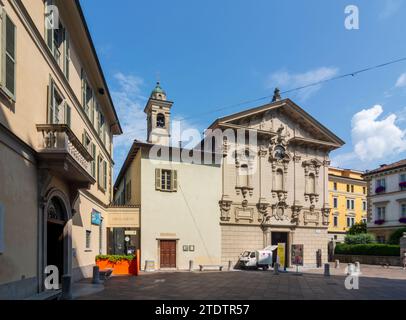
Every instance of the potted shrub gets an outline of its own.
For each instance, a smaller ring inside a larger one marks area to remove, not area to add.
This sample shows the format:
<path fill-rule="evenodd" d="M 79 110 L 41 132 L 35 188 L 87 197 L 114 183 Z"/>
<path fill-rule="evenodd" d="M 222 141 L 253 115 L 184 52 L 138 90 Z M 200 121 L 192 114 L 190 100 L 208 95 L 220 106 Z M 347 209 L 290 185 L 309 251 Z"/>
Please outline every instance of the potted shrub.
<path fill-rule="evenodd" d="M 136 256 L 132 255 L 97 255 L 96 258 L 96 265 L 99 266 L 100 270 L 109 269 L 113 269 L 112 275 L 137 275 L 137 269 Z"/>
<path fill-rule="evenodd" d="M 385 222 L 385 220 L 381 219 L 379 220 L 375 220 L 375 224 L 378 225 L 383 225 Z"/>

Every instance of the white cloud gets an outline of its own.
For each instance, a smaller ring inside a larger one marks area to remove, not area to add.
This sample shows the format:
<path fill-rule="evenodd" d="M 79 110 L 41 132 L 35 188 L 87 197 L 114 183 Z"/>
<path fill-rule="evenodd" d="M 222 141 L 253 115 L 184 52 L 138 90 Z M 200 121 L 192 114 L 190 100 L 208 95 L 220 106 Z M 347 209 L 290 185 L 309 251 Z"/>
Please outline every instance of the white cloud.
<path fill-rule="evenodd" d="M 132 75 L 126 75 L 122 73 L 116 73 L 114 77 L 118 85 L 118 90 L 112 91 L 112 95 L 123 130 L 123 134 L 119 136 L 115 137 L 114 143 L 116 148 L 130 146 L 135 138 L 142 140 L 146 138 L 146 116 L 143 111 L 143 107 L 145 104 L 146 98 L 141 95 L 141 87 L 143 84 L 143 79 Z"/>
<path fill-rule="evenodd" d="M 365 109 L 355 114 L 352 119 L 352 143 L 354 148 L 353 152 L 337 155 L 333 160 L 333 165 L 338 166 L 353 165 L 356 161 L 358 167 L 361 160 L 364 168 L 378 160 L 390 160 L 406 150 L 406 144 L 405 131 L 398 127 L 396 123 L 398 117 L 394 114 L 390 114 L 385 118 L 379 119 L 383 112 L 383 108 L 378 104 L 369 109 Z"/>
<path fill-rule="evenodd" d="M 128 75 L 121 73 L 116 73 L 114 77 L 117 89 L 111 91 L 113 100 L 118 114 L 123 131 L 122 135 L 114 137 L 114 156 L 115 166 L 114 175 L 116 177 L 120 169 L 135 138 L 136 139 L 145 140 L 146 136 L 146 116 L 143 111 L 143 107 L 147 99 L 141 95 L 141 88 L 143 84 L 143 79 L 132 75 Z"/>
<path fill-rule="evenodd" d="M 383 20 L 387 19 L 398 13 L 403 4 L 403 0 L 384 0 L 384 5 L 380 13 L 379 18 Z"/>
<path fill-rule="evenodd" d="M 402 73 L 404 74 L 401 74 L 397 80 L 395 87 L 399 88 L 404 87 L 406 87 L 406 73 Z"/>
<path fill-rule="evenodd" d="M 282 71 L 276 72 L 272 74 L 268 77 L 267 83 L 267 87 L 272 89 L 278 87 L 283 91 L 288 90 L 294 88 L 306 86 L 315 83 L 326 80 L 338 74 L 338 68 L 330 67 L 321 67 L 302 73 L 290 73 L 286 71 Z M 299 99 L 305 100 L 321 89 L 322 85 L 318 84 L 307 88 L 302 89 L 298 91 Z"/>

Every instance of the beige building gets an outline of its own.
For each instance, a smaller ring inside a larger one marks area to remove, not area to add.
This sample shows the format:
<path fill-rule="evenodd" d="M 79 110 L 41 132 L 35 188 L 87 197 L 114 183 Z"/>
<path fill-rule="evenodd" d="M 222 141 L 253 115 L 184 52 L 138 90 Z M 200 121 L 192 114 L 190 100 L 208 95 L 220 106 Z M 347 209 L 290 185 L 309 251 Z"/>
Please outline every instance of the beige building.
<path fill-rule="evenodd" d="M 112 199 L 113 137 L 122 133 L 120 125 L 87 27 L 78 1 L 7 0 L 1 2 L 1 35 L 0 142 L 0 298 L 24 298 L 44 291 L 45 266 L 56 265 L 59 269 L 59 274 L 70 276 L 75 280 L 90 275 L 95 261 L 95 255 L 106 252 L 105 232 L 110 222 L 117 225 L 122 224 L 126 215 L 136 215 L 134 208 L 112 209 L 111 220 L 107 214 Z"/>
<path fill-rule="evenodd" d="M 195 264 L 205 263 L 209 264 L 237 262 L 239 255 L 245 250 L 261 249 L 272 244 L 285 243 L 287 265 L 291 264 L 290 257 L 292 245 L 304 245 L 304 265 L 316 265 L 316 252 L 321 251 L 323 263 L 327 261 L 328 231 L 330 212 L 328 183 L 329 153 L 343 145 L 342 141 L 289 99 L 281 100 L 277 90 L 272 103 L 218 119 L 209 128 L 213 133 L 208 133 L 203 141 L 203 153 L 216 160 L 219 154 L 221 160 L 214 165 L 189 164 L 179 163 L 170 158 L 164 163 L 154 162 L 150 150 L 158 144 L 166 145 L 170 137 L 170 110 L 173 103 L 166 101 L 166 94 L 159 85 L 153 92 L 145 110 L 148 118 L 148 144 L 135 141 L 117 180 L 115 199 L 117 203 L 131 203 L 141 206 L 141 261 L 152 260 L 157 268 L 186 268 L 188 259 L 194 260 Z M 244 139 L 242 143 L 236 139 L 242 129 Z M 251 134 L 257 138 L 251 141 L 244 138 Z M 169 147 L 170 155 L 178 149 Z"/>
<path fill-rule="evenodd" d="M 207 164 L 193 164 L 183 161 L 181 155 L 185 150 L 169 146 L 170 134 L 170 110 L 173 103 L 166 99 L 166 94 L 158 84 L 152 93 L 145 109 L 148 123 L 148 133 L 147 142 L 134 141 L 127 157 L 115 183 L 115 204 L 120 205 L 134 205 L 140 208 L 140 220 L 141 230 L 134 242 L 141 243 L 141 265 L 144 269 L 146 261 L 153 261 L 154 269 L 188 269 L 190 260 L 194 261 L 196 267 L 200 264 L 221 264 L 221 234 L 218 219 L 218 201 L 221 196 L 221 166 L 213 163 Z M 153 150 L 159 145 L 159 150 Z M 168 157 L 163 156 L 167 153 Z"/>

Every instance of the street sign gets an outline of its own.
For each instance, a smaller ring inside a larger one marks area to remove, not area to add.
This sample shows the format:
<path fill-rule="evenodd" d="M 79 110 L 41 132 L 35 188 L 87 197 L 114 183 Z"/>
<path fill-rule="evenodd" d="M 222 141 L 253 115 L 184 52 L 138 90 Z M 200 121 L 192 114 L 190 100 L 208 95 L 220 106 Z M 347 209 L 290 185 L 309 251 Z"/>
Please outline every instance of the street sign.
<path fill-rule="evenodd" d="M 100 226 L 101 224 L 101 213 L 93 209 L 93 210 L 91 214 L 91 224 Z"/>

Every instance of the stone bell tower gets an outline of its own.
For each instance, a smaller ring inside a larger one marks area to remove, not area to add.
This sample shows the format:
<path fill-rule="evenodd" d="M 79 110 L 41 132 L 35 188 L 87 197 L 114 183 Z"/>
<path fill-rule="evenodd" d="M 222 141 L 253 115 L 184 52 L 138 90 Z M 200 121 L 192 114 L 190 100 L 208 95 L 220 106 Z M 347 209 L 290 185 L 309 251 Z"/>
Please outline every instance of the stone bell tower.
<path fill-rule="evenodd" d="M 147 141 L 150 143 L 168 146 L 170 142 L 170 112 L 173 102 L 167 100 L 166 93 L 161 87 L 159 82 L 157 82 L 156 86 L 152 92 L 150 97 L 144 110 L 147 115 Z"/>

